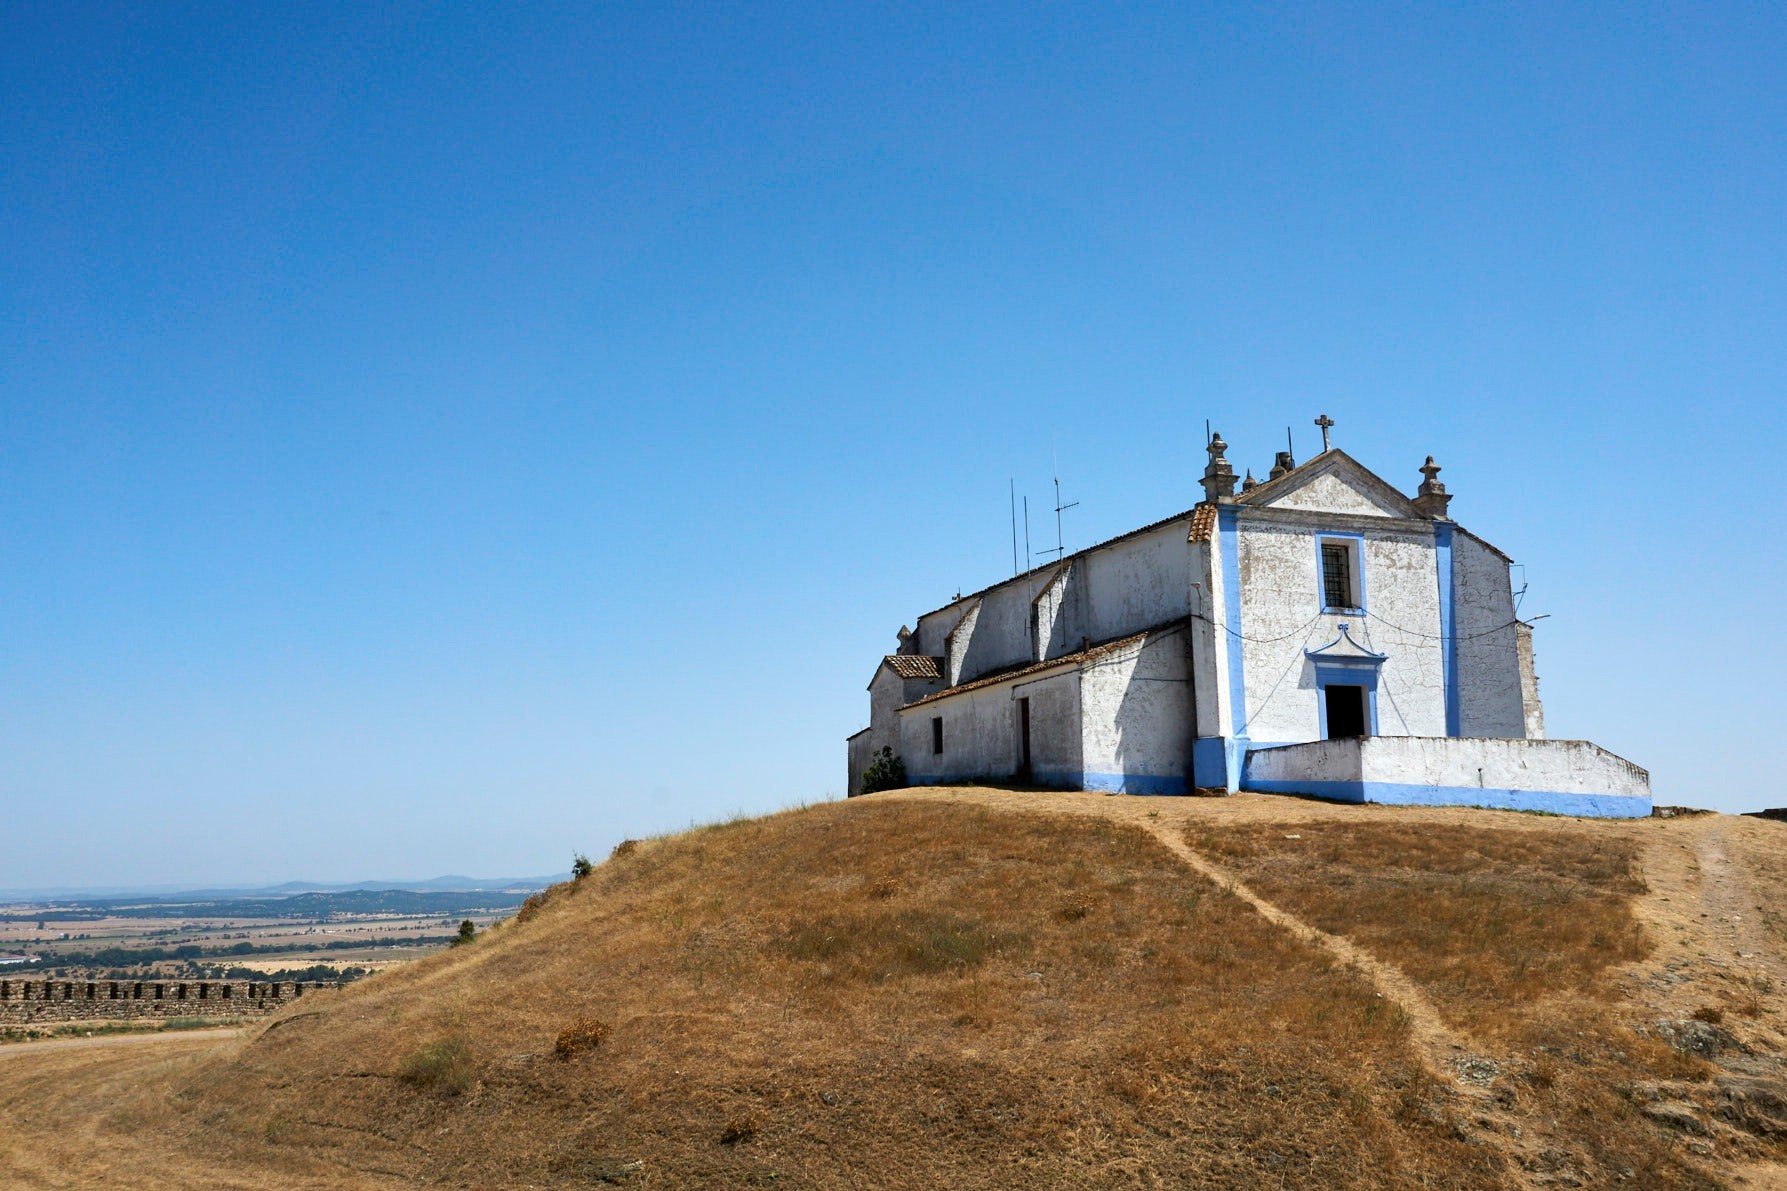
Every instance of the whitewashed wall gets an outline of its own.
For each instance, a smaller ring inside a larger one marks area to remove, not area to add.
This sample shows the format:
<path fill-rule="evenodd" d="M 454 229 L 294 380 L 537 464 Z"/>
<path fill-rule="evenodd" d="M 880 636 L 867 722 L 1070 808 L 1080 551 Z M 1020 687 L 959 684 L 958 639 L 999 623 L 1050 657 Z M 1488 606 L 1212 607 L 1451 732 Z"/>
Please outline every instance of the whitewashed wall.
<path fill-rule="evenodd" d="M 1081 676 L 1077 670 L 1067 670 L 1042 677 L 1019 681 L 1011 685 L 1009 694 L 1013 707 L 1013 747 L 1011 762 L 1014 771 L 1020 754 L 1015 707 L 1019 697 L 1030 699 L 1033 780 L 1039 784 L 1078 787 L 1084 767 L 1080 726 L 1083 717 Z"/>
<path fill-rule="evenodd" d="M 1060 656 L 1072 650 L 1068 633 L 1069 628 L 1066 604 L 1076 565 L 1070 562 L 1052 572 L 1034 602 L 1036 614 L 1035 637 L 1033 642 L 1034 656 L 1039 660 Z"/>
<path fill-rule="evenodd" d="M 873 754 L 870 745 L 870 729 L 864 729 L 847 739 L 847 777 L 846 788 L 847 796 L 854 796 L 861 793 L 864 774 Z"/>
<path fill-rule="evenodd" d="M 1186 793 L 1191 780 L 1193 731 L 1189 655 L 1193 639 L 1188 629 L 1170 629 L 1118 651 L 1090 659 L 1081 669 L 1083 786 L 1136 793 Z"/>
<path fill-rule="evenodd" d="M 1444 735 L 1446 729 L 1438 579 L 1431 522 L 1384 518 L 1312 519 L 1242 510 L 1237 527 L 1246 701 L 1247 733 L 1252 741 L 1308 741 L 1321 736 L 1314 668 L 1303 653 L 1335 640 L 1340 623 L 1349 623 L 1354 640 L 1388 657 L 1379 675 L 1378 730 L 1387 735 Z M 1362 565 L 1367 615 L 1323 614 L 1316 538 L 1320 532 L 1364 533 Z"/>
<path fill-rule="evenodd" d="M 1652 802 L 1647 771 L 1589 742 L 1510 739 L 1380 737 L 1317 742 L 1254 752 L 1248 756 L 1244 788 L 1404 805 L 1464 805 L 1610 817 L 1648 816 Z"/>
<path fill-rule="evenodd" d="M 1021 757 L 1016 701 L 1019 696 L 1031 699 L 1032 765 L 1039 781 L 1076 784 L 1081 770 L 1079 676 L 1070 664 L 1055 672 L 997 683 L 907 708 L 899 714 L 900 739 L 909 779 L 919 784 L 1013 777 Z M 934 755 L 931 721 L 936 716 L 944 720 L 944 753 Z"/>
<path fill-rule="evenodd" d="M 1546 734 L 1532 639 L 1532 625 L 1525 623 L 1516 625 L 1516 638 L 1526 738 L 1531 739 L 1545 739 Z"/>
<path fill-rule="evenodd" d="M 957 632 L 954 645 L 960 655 L 957 681 L 969 681 L 998 670 L 1037 661 L 1029 626 L 1033 599 L 1046 584 L 1049 576 L 1044 572 L 1027 574 L 983 592 L 972 624 Z"/>
<path fill-rule="evenodd" d="M 1472 535 L 1458 530 L 1453 541 L 1454 608 L 1460 712 L 1460 736 L 1525 738 L 1527 731 L 1522 691 L 1517 629 L 1507 560 Z"/>
<path fill-rule="evenodd" d="M 916 654 L 941 657 L 945 655 L 948 636 L 953 631 L 973 602 L 971 598 L 964 598 L 920 617 L 915 629 L 917 643 Z"/>
<path fill-rule="evenodd" d="M 1188 541 L 1190 518 L 1177 519 L 1157 529 L 1075 559 L 1074 573 L 1067 586 L 1084 588 L 1081 601 L 1069 600 L 1069 608 L 1079 613 L 1079 623 L 1068 626 L 1073 635 L 1070 648 L 1077 648 L 1080 636 L 1092 642 L 1114 639 L 1183 617 L 1188 613 L 1191 577 L 1191 547 Z"/>
<path fill-rule="evenodd" d="M 1188 516 L 1141 535 L 1072 558 L 1065 568 L 1039 568 L 920 618 L 917 632 L 919 652 L 946 657 L 951 684 L 963 683 L 1000 670 L 1077 651 L 1085 643 L 1115 639 L 1187 615 L 1192 561 Z M 1033 606 L 1038 616 L 1033 633 Z"/>

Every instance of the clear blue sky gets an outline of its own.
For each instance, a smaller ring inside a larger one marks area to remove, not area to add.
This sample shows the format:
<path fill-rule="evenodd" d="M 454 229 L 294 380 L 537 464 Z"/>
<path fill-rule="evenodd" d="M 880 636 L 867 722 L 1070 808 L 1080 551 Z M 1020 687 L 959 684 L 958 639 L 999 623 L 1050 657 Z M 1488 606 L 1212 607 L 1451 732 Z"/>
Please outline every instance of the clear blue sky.
<path fill-rule="evenodd" d="M 1337 418 L 1336 443 L 1411 492 L 1426 453 L 1443 463 L 1456 518 L 1524 562 L 1551 734 L 1592 739 L 1652 769 L 1658 800 L 1740 809 L 1787 804 L 1780 761 L 1787 537 L 1787 11 L 1778 6 L 1297 7 L 767 6 L 164 5 L 11 4 L 0 10 L 0 863 L 7 886 L 545 873 L 630 836 L 841 793 L 845 736 L 866 722 L 865 682 L 902 621 L 1010 571 L 1007 482 L 1048 504 L 1051 443 L 1058 443 L 1070 550 L 1195 504 L 1205 417 L 1258 473 L 1291 425 L 1309 455 L 1317 412 Z"/>

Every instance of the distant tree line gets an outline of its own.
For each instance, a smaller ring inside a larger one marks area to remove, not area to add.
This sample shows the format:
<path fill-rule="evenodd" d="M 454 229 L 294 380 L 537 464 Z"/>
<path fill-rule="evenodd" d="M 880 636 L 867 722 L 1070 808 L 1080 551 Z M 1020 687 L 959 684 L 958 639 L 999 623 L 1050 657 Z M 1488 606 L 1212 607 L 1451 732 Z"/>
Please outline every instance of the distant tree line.
<path fill-rule="evenodd" d="M 190 944 L 173 947 L 109 947 L 88 951 L 65 950 L 43 955 L 31 962 L 9 966 L 9 972 L 54 967 L 79 967 L 84 968 L 137 966 L 166 961 L 189 961 L 266 954 L 283 954 L 299 951 L 351 950 L 375 947 L 412 947 L 446 944 L 456 939 L 454 935 L 420 935 L 411 937 L 382 937 L 366 940 L 336 940 L 298 947 L 292 945 L 241 943 L 218 947 Z"/>
<path fill-rule="evenodd" d="M 335 915 L 385 914 L 463 916 L 469 913 L 499 913 L 516 909 L 528 892 L 452 892 L 392 890 L 363 890 L 332 893 L 308 893 L 279 898 L 236 898 L 190 902 L 159 902 L 148 899 L 99 900 L 52 908 L 36 908 L 0 912 L 0 922 L 46 924 L 91 921 L 107 918 L 264 919 L 274 918 L 325 919 Z"/>

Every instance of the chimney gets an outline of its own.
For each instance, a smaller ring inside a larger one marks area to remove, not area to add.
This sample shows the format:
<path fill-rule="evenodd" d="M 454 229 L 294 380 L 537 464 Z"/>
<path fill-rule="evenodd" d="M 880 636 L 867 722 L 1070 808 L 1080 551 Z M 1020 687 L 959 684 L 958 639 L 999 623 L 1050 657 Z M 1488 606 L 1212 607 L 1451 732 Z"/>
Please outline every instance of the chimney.
<path fill-rule="evenodd" d="M 1276 452 L 1274 465 L 1269 474 L 1269 481 L 1277 479 L 1284 474 L 1293 469 L 1296 465 L 1291 452 L 1287 450 Z"/>
<path fill-rule="evenodd" d="M 1442 470 L 1429 455 L 1425 465 L 1418 469 L 1425 477 L 1412 501 L 1421 514 L 1436 520 L 1447 518 L 1447 508 L 1451 498 L 1444 485 L 1437 480 L 1438 473 Z"/>
<path fill-rule="evenodd" d="M 1237 478 L 1231 466 L 1224 456 L 1227 446 L 1218 432 L 1213 435 L 1207 447 L 1210 459 L 1203 476 L 1202 484 L 1208 503 L 1219 504 L 1234 503 Z"/>

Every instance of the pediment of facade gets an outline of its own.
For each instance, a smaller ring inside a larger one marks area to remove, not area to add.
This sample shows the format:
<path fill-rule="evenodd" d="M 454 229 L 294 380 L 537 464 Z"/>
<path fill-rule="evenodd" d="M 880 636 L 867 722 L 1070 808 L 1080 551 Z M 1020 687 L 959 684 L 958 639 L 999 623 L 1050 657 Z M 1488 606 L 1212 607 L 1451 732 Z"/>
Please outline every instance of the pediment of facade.
<path fill-rule="evenodd" d="M 1237 503 L 1253 507 L 1420 520 L 1426 519 L 1407 496 L 1339 450 L 1330 450 L 1300 467 L 1241 496 Z"/>

